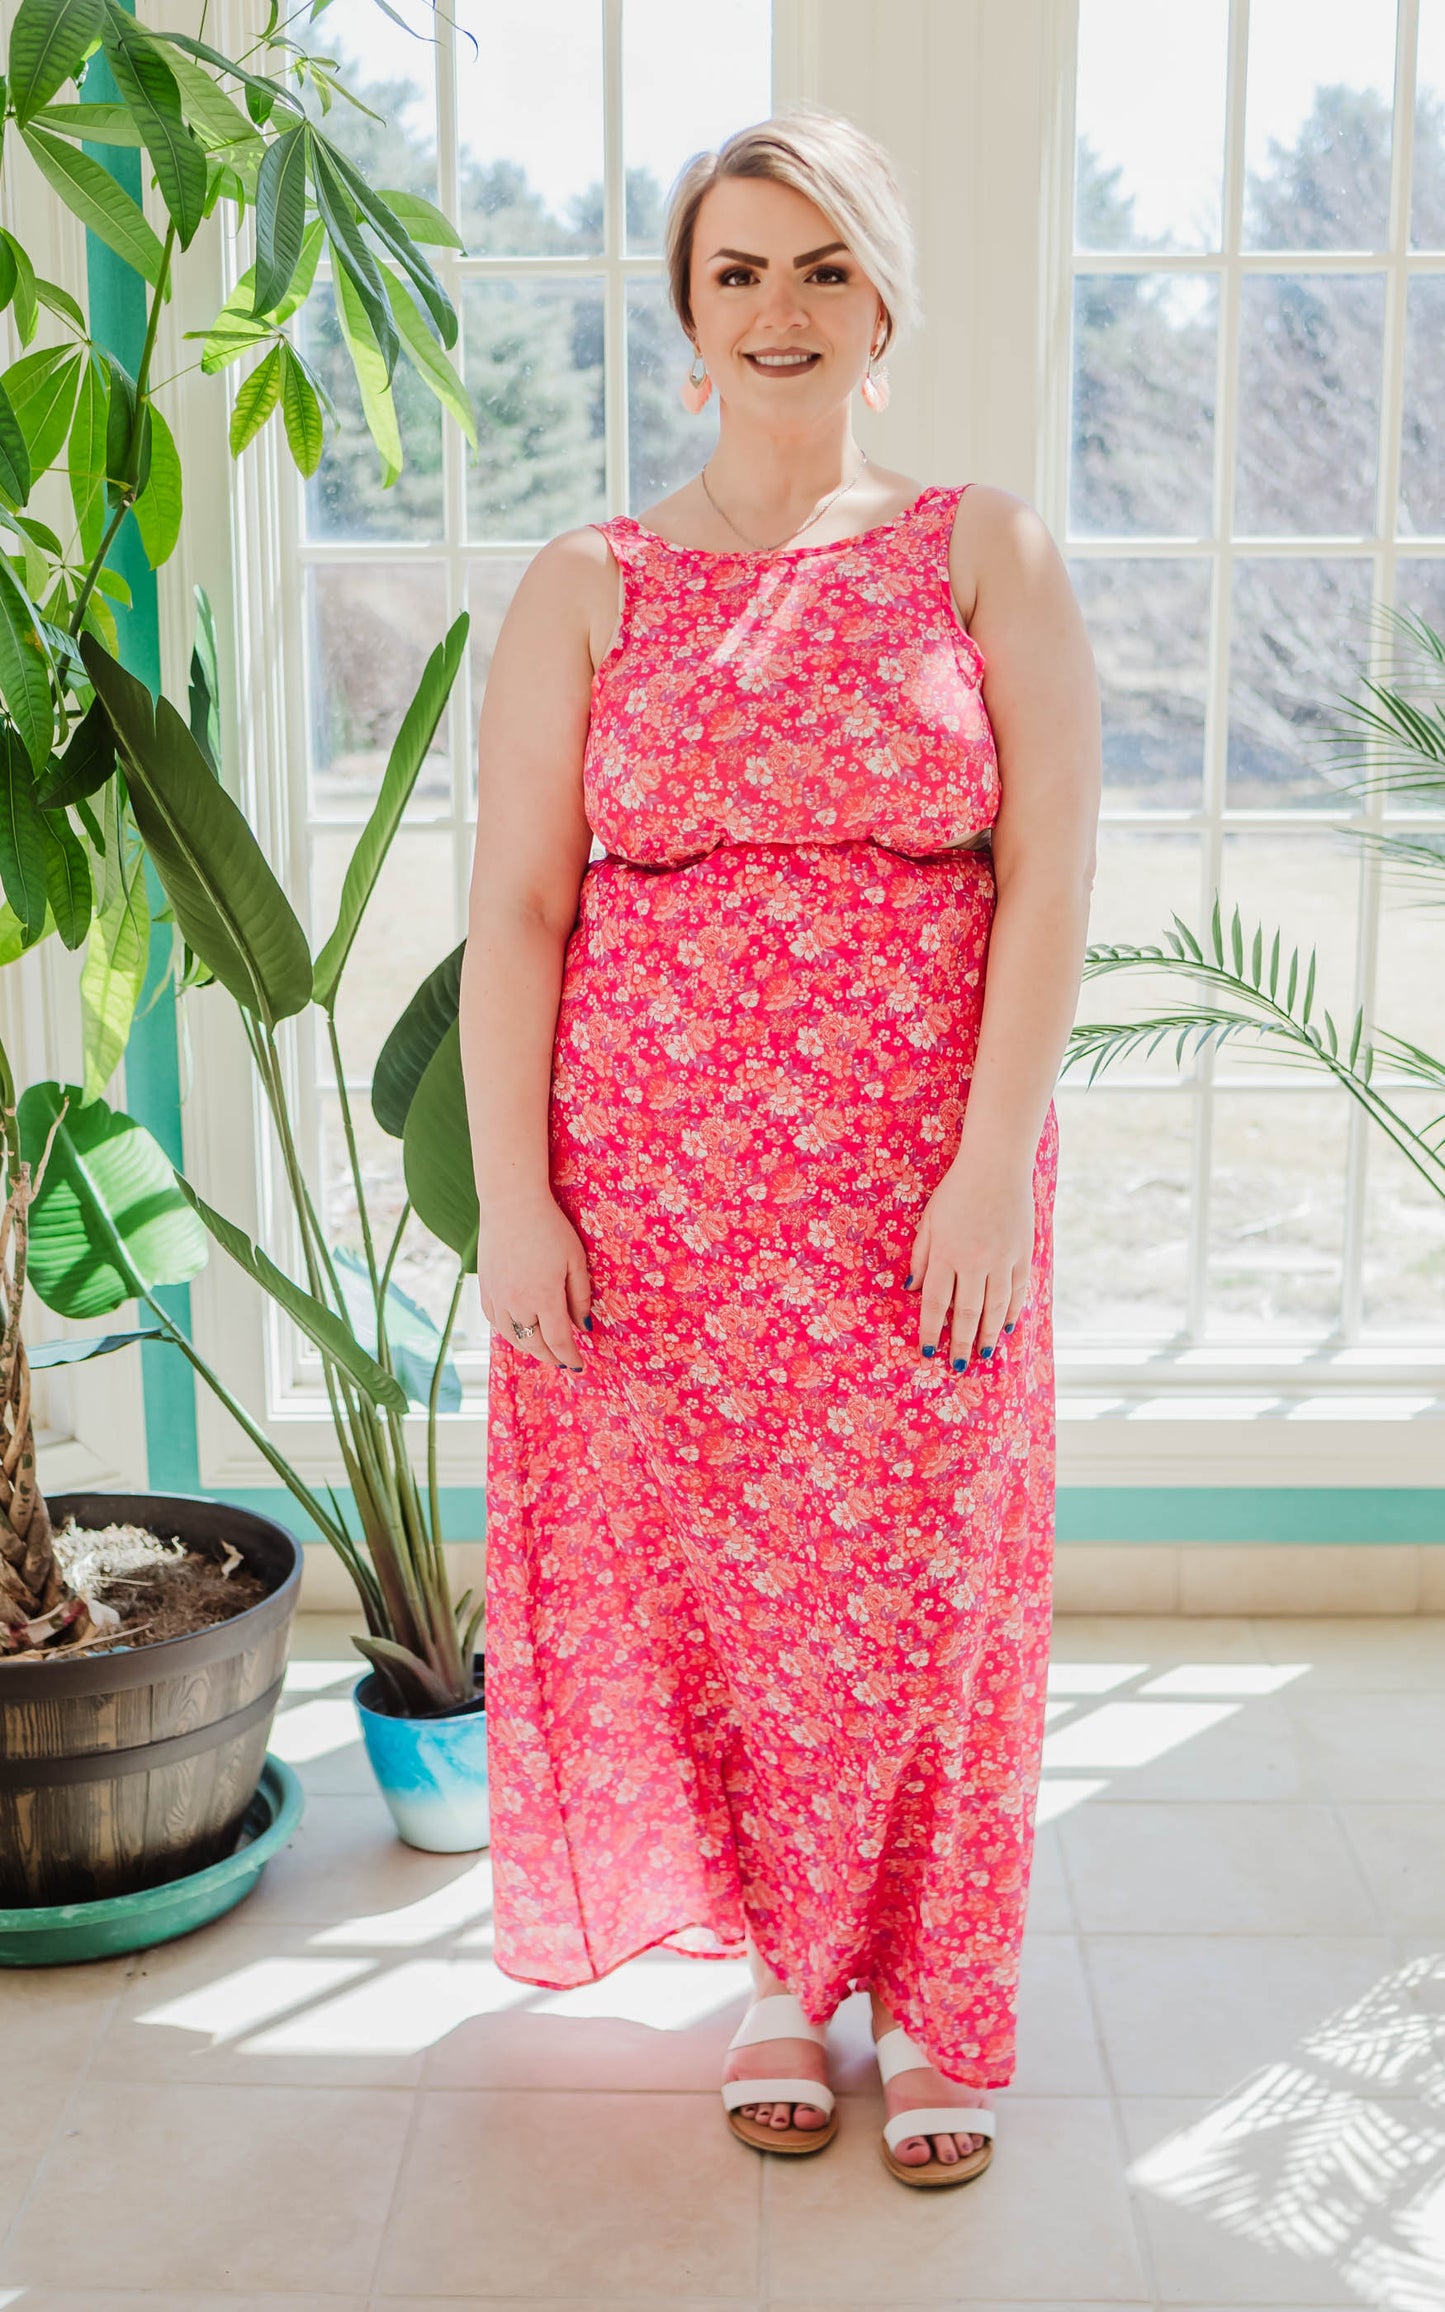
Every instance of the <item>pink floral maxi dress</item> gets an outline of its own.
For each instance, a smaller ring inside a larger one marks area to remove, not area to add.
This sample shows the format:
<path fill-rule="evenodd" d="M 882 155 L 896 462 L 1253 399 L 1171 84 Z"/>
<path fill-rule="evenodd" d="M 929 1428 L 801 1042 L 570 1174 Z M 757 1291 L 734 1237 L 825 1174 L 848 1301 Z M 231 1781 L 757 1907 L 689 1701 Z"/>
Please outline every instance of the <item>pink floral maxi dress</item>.
<path fill-rule="evenodd" d="M 1013 2077 L 1017 1973 L 1032 1854 L 1050 1627 L 1054 1451 L 1050 1275 L 1057 1129 L 1052 1107 L 1036 1154 L 1034 1274 L 1025 1314 L 990 1366 L 920 1358 L 918 1294 L 903 1289 L 917 1219 L 957 1150 L 979 1023 L 995 883 L 985 843 L 999 797 L 998 759 L 980 687 L 985 663 L 952 604 L 947 549 L 961 488 L 930 487 L 896 520 L 835 543 L 753 555 L 676 547 L 621 516 L 600 525 L 625 576 L 621 630 L 595 676 L 584 775 L 587 816 L 607 855 L 589 861 L 564 962 L 550 1105 L 551 1186 L 589 1257 L 593 1330 L 573 1326 L 581 1377 L 538 1363 L 495 1336 L 489 1401 L 486 1667 L 497 1965 L 526 1983 L 574 1987 L 657 1944 L 706 1959 L 741 1955 L 745 1930 L 815 2021 L 871 1985 L 948 2077 L 991 2088 Z"/>

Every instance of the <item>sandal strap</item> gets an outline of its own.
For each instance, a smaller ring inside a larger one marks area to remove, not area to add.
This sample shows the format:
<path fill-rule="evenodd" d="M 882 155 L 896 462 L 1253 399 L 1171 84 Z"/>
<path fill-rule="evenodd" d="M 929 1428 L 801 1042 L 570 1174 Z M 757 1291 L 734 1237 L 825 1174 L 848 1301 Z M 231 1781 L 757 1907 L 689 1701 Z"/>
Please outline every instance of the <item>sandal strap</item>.
<path fill-rule="evenodd" d="M 899 2113 L 886 2122 L 883 2131 L 884 2140 L 890 2150 L 896 2153 L 901 2143 L 913 2137 L 925 2137 L 936 2134 L 971 2133 L 992 2137 L 996 2131 L 993 2112 L 982 2108 L 930 2107 Z"/>
<path fill-rule="evenodd" d="M 901 2026 L 893 2026 L 875 2041 L 875 2050 L 882 2080 L 886 2084 L 901 2071 L 917 2067 L 932 2067 L 933 2060 L 926 2050 L 911 2038 Z"/>
<path fill-rule="evenodd" d="M 803 2038 L 819 2045 L 827 2045 L 826 2026 L 814 2023 L 806 2015 L 796 1995 L 789 1993 L 769 1994 L 755 2002 L 728 2043 L 731 2049 L 774 2039 Z"/>
<path fill-rule="evenodd" d="M 739 2078 L 723 2083 L 722 2094 L 726 2110 L 732 2111 L 744 2104 L 785 2101 L 823 2110 L 825 2114 L 831 2115 L 835 2101 L 834 2091 L 827 2084 L 802 2078 Z"/>

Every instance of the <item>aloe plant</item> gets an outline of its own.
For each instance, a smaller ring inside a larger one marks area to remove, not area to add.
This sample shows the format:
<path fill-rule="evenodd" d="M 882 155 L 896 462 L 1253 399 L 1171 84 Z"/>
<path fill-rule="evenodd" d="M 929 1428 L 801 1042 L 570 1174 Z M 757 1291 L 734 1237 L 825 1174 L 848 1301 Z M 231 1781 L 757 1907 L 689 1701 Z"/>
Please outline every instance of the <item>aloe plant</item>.
<path fill-rule="evenodd" d="M 1380 1074 L 1445 1095 L 1445 1058 L 1381 1027 L 1367 1028 L 1363 1009 L 1341 1024 L 1316 999 L 1318 952 L 1286 947 L 1280 930 L 1245 923 L 1237 906 L 1227 923 L 1218 895 L 1203 939 L 1178 916 L 1157 944 L 1091 944 L 1085 957 L 1085 980 L 1141 969 L 1169 974 L 1181 984 L 1177 1002 L 1127 1021 L 1080 1024 L 1071 1033 L 1063 1067 L 1087 1067 L 1090 1082 L 1123 1058 L 1173 1042 L 1176 1060 L 1203 1049 L 1239 1042 L 1326 1075 L 1352 1097 L 1437 1195 L 1445 1196 L 1445 1112 L 1416 1128 L 1381 1087 Z M 1445 803 L 1445 711 L 1427 695 L 1445 683 L 1445 639 L 1421 618 L 1389 609 L 1384 622 L 1401 639 L 1406 655 L 1406 684 L 1362 678 L 1363 699 L 1339 694 L 1332 739 L 1343 751 L 1335 767 L 1362 773 L 1340 787 L 1348 795 L 1384 794 L 1435 807 Z M 1377 856 L 1408 871 L 1436 901 L 1445 900 L 1445 836 L 1361 829 L 1358 840 Z M 1418 687 L 1428 696 L 1423 706 L 1409 693 Z M 1412 657 L 1421 681 L 1408 680 Z"/>

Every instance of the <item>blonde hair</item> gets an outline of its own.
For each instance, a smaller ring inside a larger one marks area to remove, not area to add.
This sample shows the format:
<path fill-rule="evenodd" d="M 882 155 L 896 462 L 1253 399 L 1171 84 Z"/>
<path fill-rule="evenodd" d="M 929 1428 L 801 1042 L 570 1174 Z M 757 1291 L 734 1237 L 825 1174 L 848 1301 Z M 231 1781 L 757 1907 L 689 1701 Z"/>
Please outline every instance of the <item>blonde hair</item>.
<path fill-rule="evenodd" d="M 880 354 L 919 318 L 914 237 L 904 197 L 887 153 L 850 119 L 815 105 L 800 104 L 734 133 L 714 152 L 698 152 L 683 166 L 669 193 L 664 244 L 671 301 L 683 330 L 691 339 L 695 327 L 690 298 L 692 255 L 698 209 L 707 190 L 724 178 L 764 179 L 789 186 L 811 200 L 851 249 L 878 292 L 884 308 L 885 327 Z"/>

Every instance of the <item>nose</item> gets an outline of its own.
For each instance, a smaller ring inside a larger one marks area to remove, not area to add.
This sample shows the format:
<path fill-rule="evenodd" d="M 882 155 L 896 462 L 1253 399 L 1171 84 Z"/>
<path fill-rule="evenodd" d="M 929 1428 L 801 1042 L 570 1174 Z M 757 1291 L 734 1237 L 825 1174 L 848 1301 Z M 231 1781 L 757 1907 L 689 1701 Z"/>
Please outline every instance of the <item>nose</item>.
<path fill-rule="evenodd" d="M 761 315 L 775 330 L 808 325 L 808 310 L 789 272 L 780 271 L 775 275 L 765 275 Z"/>

